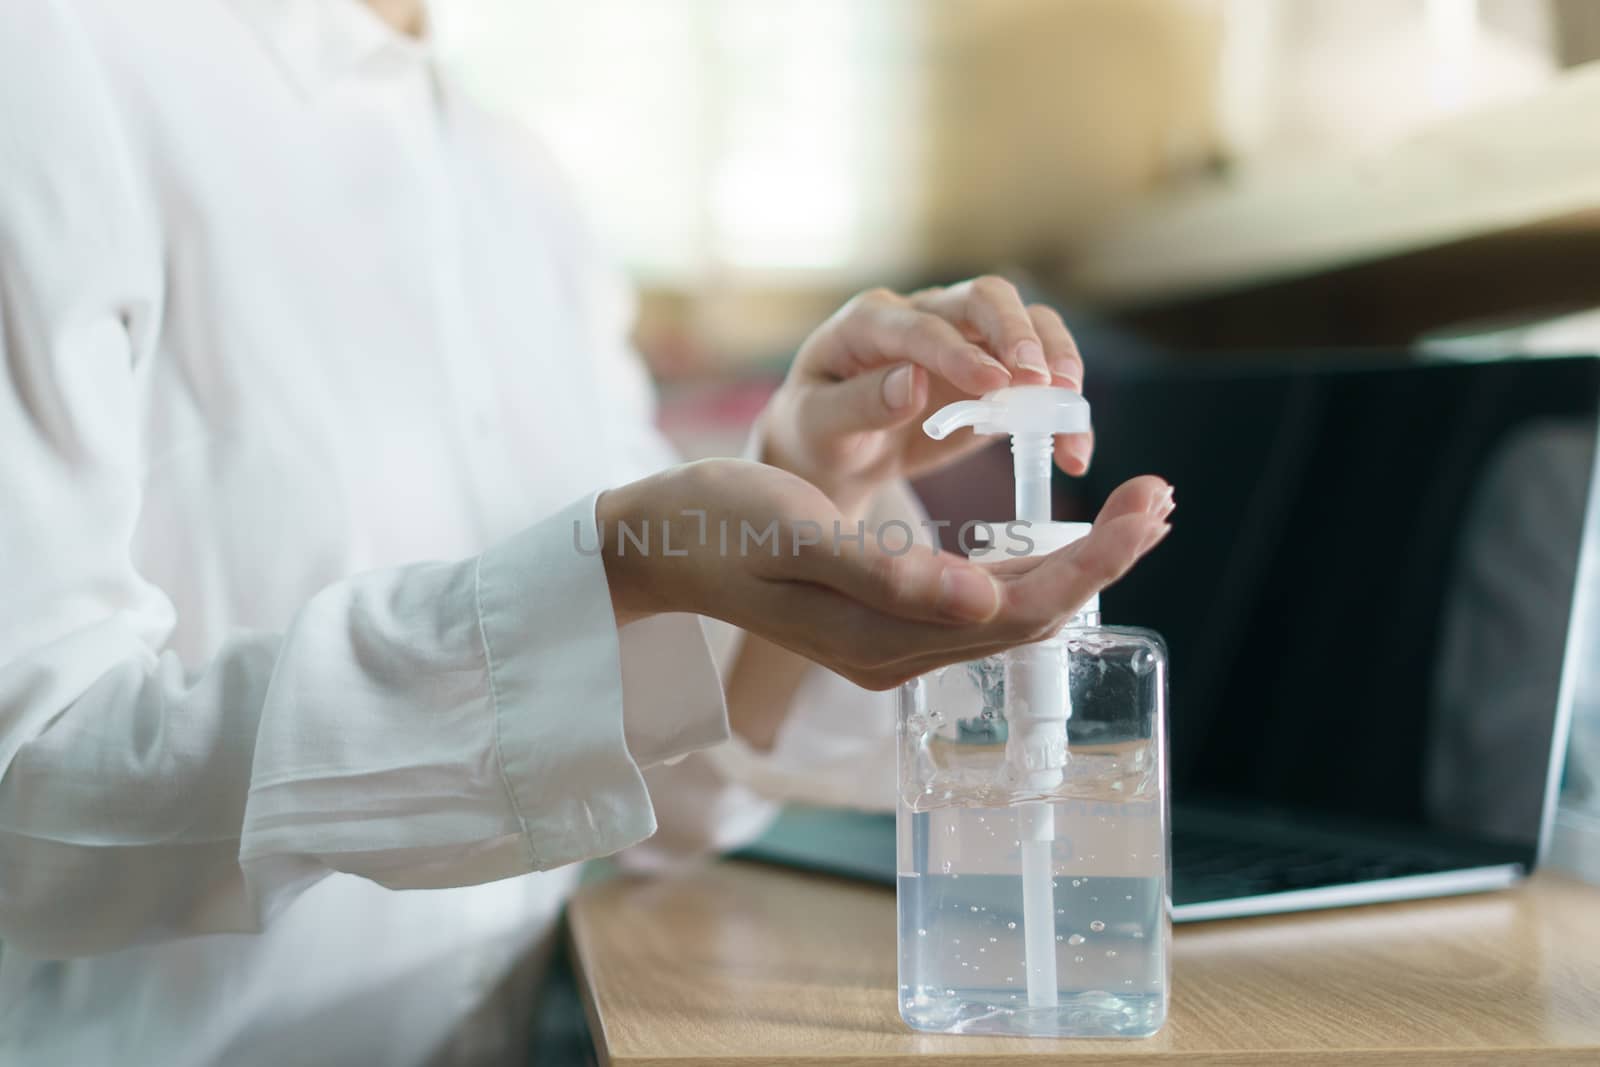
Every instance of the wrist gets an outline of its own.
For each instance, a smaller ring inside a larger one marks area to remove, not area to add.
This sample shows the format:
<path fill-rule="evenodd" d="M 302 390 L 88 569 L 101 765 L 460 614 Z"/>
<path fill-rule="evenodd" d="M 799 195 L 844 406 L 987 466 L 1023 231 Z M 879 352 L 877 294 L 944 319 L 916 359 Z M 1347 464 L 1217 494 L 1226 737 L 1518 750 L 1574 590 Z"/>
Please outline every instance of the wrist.
<path fill-rule="evenodd" d="M 745 631 L 723 685 L 730 728 L 751 748 L 758 752 L 769 752 L 775 745 L 780 731 L 790 712 L 801 684 L 813 666 L 807 659 Z"/>
<path fill-rule="evenodd" d="M 650 518 L 643 512 L 630 485 L 603 491 L 596 500 L 595 517 L 606 581 L 617 627 L 672 609 L 663 605 L 662 596 L 652 573 L 650 554 L 627 542 L 621 532 L 623 526 L 635 532 L 646 529 Z"/>

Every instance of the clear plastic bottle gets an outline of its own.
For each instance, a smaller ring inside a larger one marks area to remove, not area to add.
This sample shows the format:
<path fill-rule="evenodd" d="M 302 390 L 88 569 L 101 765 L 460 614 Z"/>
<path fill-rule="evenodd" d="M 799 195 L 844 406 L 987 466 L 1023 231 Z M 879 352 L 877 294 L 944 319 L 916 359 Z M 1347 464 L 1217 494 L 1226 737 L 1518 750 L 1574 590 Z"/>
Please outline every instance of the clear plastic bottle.
<path fill-rule="evenodd" d="M 899 713 L 898 898 L 900 1011 L 907 1024 L 916 1030 L 1036 1036 L 1137 1037 L 1153 1034 L 1165 1023 L 1170 981 L 1170 922 L 1166 737 L 1167 655 L 1159 636 L 1145 630 L 1100 626 L 1097 609 L 1080 614 L 1052 640 L 935 671 L 901 687 Z"/>
<path fill-rule="evenodd" d="M 1148 631 L 1100 626 L 1098 598 L 1052 638 L 987 658 L 937 670 L 901 687 L 899 718 L 898 889 L 900 1007 L 906 1023 L 917 1030 L 1038 1036 L 1135 1037 L 1154 1034 L 1165 1021 L 1168 1001 L 1170 920 L 1166 746 L 1167 655 L 1160 638 Z M 1090 430 L 1089 404 L 1072 389 L 1020 385 L 945 406 L 923 423 L 925 432 L 939 440 L 962 428 L 1011 437 L 1017 522 L 1007 526 L 1005 547 L 993 528 L 972 558 L 980 562 L 1049 554 L 1090 533 L 1089 524 L 1052 521 L 1050 491 L 1054 435 Z"/>

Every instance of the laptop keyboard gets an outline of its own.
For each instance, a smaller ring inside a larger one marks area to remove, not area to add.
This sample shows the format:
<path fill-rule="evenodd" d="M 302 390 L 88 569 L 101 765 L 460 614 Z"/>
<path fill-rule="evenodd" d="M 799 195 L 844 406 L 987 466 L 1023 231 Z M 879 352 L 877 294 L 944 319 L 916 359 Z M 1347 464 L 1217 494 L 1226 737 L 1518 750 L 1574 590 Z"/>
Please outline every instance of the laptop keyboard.
<path fill-rule="evenodd" d="M 1299 844 L 1210 831 L 1184 824 L 1180 817 L 1172 835 L 1173 903 L 1188 904 L 1241 898 L 1459 869 L 1463 864 L 1435 860 L 1412 852 L 1357 843 L 1340 847 Z M 894 818 L 885 815 L 794 807 L 786 810 L 765 836 L 735 855 L 891 884 L 895 881 Z"/>
<path fill-rule="evenodd" d="M 1183 904 L 1263 895 L 1318 887 L 1409 876 L 1454 869 L 1458 866 L 1411 854 L 1304 847 L 1251 841 L 1224 834 L 1173 830 L 1173 902 Z"/>

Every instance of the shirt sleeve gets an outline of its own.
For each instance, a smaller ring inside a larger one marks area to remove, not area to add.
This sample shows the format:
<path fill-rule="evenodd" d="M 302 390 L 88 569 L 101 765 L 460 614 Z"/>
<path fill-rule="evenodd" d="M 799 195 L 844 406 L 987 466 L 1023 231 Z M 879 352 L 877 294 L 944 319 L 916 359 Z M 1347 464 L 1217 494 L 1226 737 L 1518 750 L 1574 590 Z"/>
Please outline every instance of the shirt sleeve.
<path fill-rule="evenodd" d="M 585 357 L 572 371 L 587 373 L 596 408 L 609 414 L 592 426 L 590 446 L 607 460 L 606 483 L 619 486 L 660 472 L 680 461 L 677 452 L 656 426 L 657 395 L 646 366 L 629 340 L 638 306 L 632 289 L 589 226 L 556 161 L 521 124 L 482 111 L 457 85 L 448 86 L 460 108 L 474 112 L 516 184 L 516 194 L 532 199 L 540 211 L 544 233 L 562 267 L 578 348 Z M 729 735 L 719 673 L 700 616 L 673 613 L 633 622 L 620 629 L 620 657 L 624 691 L 623 716 L 628 746 L 641 767 L 650 768 L 679 761 L 685 754 L 726 740 Z"/>
<path fill-rule="evenodd" d="M 817 665 L 807 673 L 773 750 L 761 754 L 737 738 L 650 766 L 645 775 L 660 828 L 654 836 L 624 854 L 623 865 L 642 870 L 666 867 L 703 854 L 737 848 L 760 835 L 786 800 L 880 809 L 893 807 L 895 754 L 895 694 L 870 692 Z M 618 414 L 604 428 L 615 464 L 612 480 L 618 484 L 662 470 L 677 461 L 677 452 L 656 426 L 657 397 L 646 368 L 628 340 L 636 305 L 630 288 L 586 226 L 553 161 L 520 131 L 545 202 L 553 207 L 551 228 L 566 239 L 573 276 L 581 280 L 578 305 L 600 390 Z M 680 616 L 650 632 L 635 624 L 623 628 L 624 671 L 648 697 L 626 702 L 624 713 L 630 733 L 647 722 L 667 731 L 691 713 L 681 698 L 669 698 L 683 682 L 675 658 L 663 652 L 667 626 L 688 627 L 689 618 Z M 685 644 L 709 640 L 719 677 L 733 664 L 743 633 L 714 619 L 701 619 L 693 636 L 680 633 L 676 639 Z M 878 497 L 872 520 L 902 519 L 925 534 L 924 514 L 907 485 L 897 482 Z M 760 454 L 754 436 L 744 458 L 752 459 Z"/>
<path fill-rule="evenodd" d="M 15 8 L 0 53 L 0 368 L 0 714 L 0 940 L 39 957 L 81 955 L 188 933 L 255 930 L 294 895 L 329 872 L 349 872 L 392 887 L 433 888 L 475 883 L 609 853 L 648 837 L 656 823 L 634 742 L 644 762 L 726 734 L 721 700 L 694 620 L 660 619 L 653 644 L 680 655 L 677 727 L 633 736 L 623 706 L 639 685 L 631 645 L 614 627 L 601 559 L 579 549 L 597 544 L 591 496 L 472 559 L 388 568 L 338 581 L 310 599 L 281 633 L 240 634 L 205 663 L 186 665 L 166 646 L 176 617 L 173 602 L 135 570 L 129 550 L 142 504 L 137 392 L 150 359 L 162 295 L 161 246 L 93 56 L 63 4 L 42 0 Z"/>

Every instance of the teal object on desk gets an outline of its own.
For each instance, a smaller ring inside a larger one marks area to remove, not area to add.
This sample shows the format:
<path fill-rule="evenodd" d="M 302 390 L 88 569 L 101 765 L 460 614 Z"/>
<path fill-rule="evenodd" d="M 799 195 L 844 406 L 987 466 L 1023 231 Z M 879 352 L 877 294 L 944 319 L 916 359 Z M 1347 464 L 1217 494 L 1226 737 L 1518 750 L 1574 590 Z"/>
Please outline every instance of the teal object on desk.
<path fill-rule="evenodd" d="M 892 814 L 833 808 L 792 806 L 785 808 L 761 837 L 733 855 L 737 858 L 758 860 L 890 885 L 896 882 L 895 819 Z"/>

